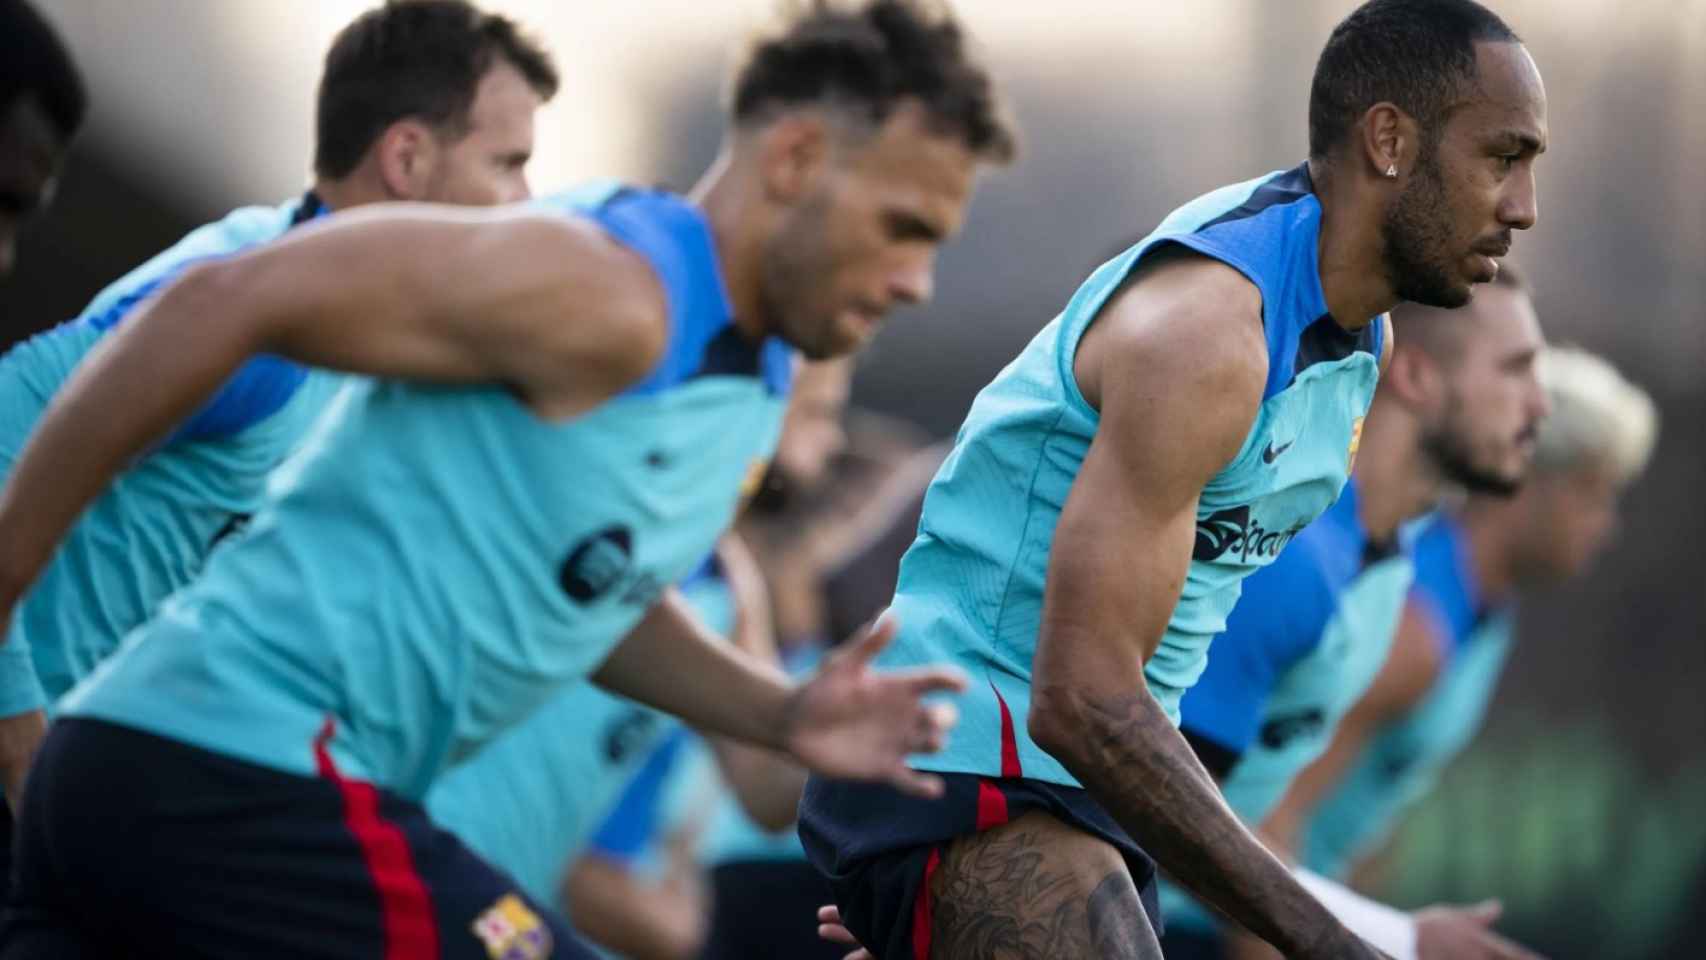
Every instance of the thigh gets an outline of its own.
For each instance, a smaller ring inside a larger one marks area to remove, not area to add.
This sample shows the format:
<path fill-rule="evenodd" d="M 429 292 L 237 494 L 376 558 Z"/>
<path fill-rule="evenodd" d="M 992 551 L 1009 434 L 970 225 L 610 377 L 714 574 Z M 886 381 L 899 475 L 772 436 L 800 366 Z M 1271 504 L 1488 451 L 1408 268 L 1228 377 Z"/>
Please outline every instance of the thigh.
<path fill-rule="evenodd" d="M 945 848 L 928 881 L 931 938 L 929 956 L 935 960 L 1093 960 L 1160 960 L 1161 950 L 1125 858 L 1112 844 L 1035 810 L 1002 825 L 952 841 Z"/>

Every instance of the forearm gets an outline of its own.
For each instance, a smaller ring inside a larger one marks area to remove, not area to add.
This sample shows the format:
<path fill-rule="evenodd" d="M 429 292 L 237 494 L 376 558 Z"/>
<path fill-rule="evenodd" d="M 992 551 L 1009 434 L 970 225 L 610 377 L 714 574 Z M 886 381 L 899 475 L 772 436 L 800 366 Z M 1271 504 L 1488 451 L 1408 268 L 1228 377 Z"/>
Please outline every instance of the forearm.
<path fill-rule="evenodd" d="M 1384 951 L 1396 960 L 1414 960 L 1417 956 L 1417 925 L 1409 914 L 1363 896 L 1339 883 L 1297 867 L 1294 873 L 1301 884 L 1349 929 L 1368 942 Z"/>
<path fill-rule="evenodd" d="M 654 886 L 640 883 L 627 868 L 592 855 L 582 857 L 571 869 L 565 885 L 567 913 L 578 930 L 608 950 L 639 960 L 683 960 L 696 954 L 703 938 L 703 903 L 697 898 L 664 885 Z"/>
<path fill-rule="evenodd" d="M 0 718 L 0 787 L 4 788 L 6 801 L 16 815 L 22 799 L 26 776 L 34 756 L 45 734 L 45 716 L 39 709 L 26 713 Z"/>
<path fill-rule="evenodd" d="M 795 821 L 799 802 L 807 776 L 806 770 L 783 754 L 734 742 L 724 738 L 714 738 L 712 742 L 721 771 L 747 816 L 761 827 L 772 832 L 784 829 Z"/>
<path fill-rule="evenodd" d="M 43 414 L 0 494 L 0 598 L 8 608 L 23 594 L 83 509 L 110 484 L 113 477 L 197 408 L 252 353 L 253 343 L 236 324 L 198 323 L 188 329 L 172 329 L 146 322 L 149 314 L 166 309 L 192 317 L 210 315 L 216 307 L 216 284 L 198 270 L 193 272 L 110 336 L 76 371 Z"/>
<path fill-rule="evenodd" d="M 1318 946 L 1344 937 L 1341 926 L 1291 875 L 1287 868 L 1261 845 L 1226 806 L 1215 784 L 1154 698 L 1142 689 L 1125 695 L 1070 694 L 1051 696 L 1041 690 L 1032 714 L 1040 708 L 1056 716 L 1052 751 L 1142 847 L 1182 884 L 1290 955 L 1310 955 Z"/>
<path fill-rule="evenodd" d="M 795 690 L 778 669 L 731 648 L 705 626 L 672 588 L 618 646 L 593 677 L 599 686 L 676 716 L 705 733 L 725 736 L 773 750 L 782 750 Z"/>

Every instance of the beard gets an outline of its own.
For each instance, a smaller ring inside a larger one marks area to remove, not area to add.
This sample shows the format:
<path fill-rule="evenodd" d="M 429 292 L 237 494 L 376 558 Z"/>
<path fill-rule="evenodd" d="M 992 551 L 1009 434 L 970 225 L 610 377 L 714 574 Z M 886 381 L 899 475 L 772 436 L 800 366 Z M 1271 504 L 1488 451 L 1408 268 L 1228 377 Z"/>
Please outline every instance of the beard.
<path fill-rule="evenodd" d="M 788 221 L 770 240 L 766 247 L 760 279 L 759 302 L 765 316 L 766 328 L 779 335 L 809 360 L 824 360 L 836 355 L 829 323 L 814 319 L 815 310 L 810 306 L 823 283 L 831 276 L 830 257 L 827 247 L 828 198 L 820 195 L 804 202 Z"/>
<path fill-rule="evenodd" d="M 1468 430 L 1458 428 L 1463 419 L 1461 401 L 1454 397 L 1449 406 L 1442 426 L 1426 432 L 1421 439 L 1423 450 L 1444 479 L 1468 493 L 1507 497 L 1513 496 L 1521 489 L 1522 477 L 1510 475 L 1482 465 L 1474 455 L 1467 440 Z"/>
<path fill-rule="evenodd" d="M 1417 173 L 1385 214 L 1381 226 L 1384 259 L 1389 282 L 1400 299 L 1427 306 L 1449 309 L 1467 305 L 1472 295 L 1469 285 L 1453 278 L 1447 254 L 1441 253 L 1450 247 L 1449 213 L 1445 198 L 1445 188 L 1436 153 L 1431 150 L 1418 165 Z"/>

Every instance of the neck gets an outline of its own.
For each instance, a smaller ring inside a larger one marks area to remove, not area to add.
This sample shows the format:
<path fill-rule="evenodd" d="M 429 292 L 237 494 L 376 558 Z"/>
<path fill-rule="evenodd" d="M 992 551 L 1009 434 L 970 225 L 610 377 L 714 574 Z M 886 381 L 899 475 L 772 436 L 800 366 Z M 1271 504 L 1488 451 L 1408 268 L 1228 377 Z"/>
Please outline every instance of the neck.
<path fill-rule="evenodd" d="M 1442 491 L 1442 478 L 1422 449 L 1420 426 L 1409 413 L 1384 393 L 1378 392 L 1369 412 L 1358 454 L 1357 466 L 1359 519 L 1371 540 L 1378 542 L 1391 541 L 1402 523 L 1432 508 L 1437 502 Z"/>
<path fill-rule="evenodd" d="M 349 175 L 336 180 L 317 177 L 311 186 L 312 192 L 332 211 L 348 209 L 366 204 L 398 199 L 387 191 L 378 177 L 366 174 L 365 164 Z"/>
<path fill-rule="evenodd" d="M 1520 522 L 1514 500 L 1487 496 L 1470 496 L 1458 513 L 1460 524 L 1469 541 L 1471 564 L 1483 604 L 1490 606 L 1501 605 L 1513 593 L 1518 584 L 1517 570 L 1518 562 L 1516 546 Z"/>
<path fill-rule="evenodd" d="M 1367 214 L 1380 206 L 1379 185 L 1346 169 L 1350 162 L 1341 160 L 1334 164 L 1311 158 L 1308 169 L 1322 212 L 1317 251 L 1321 285 L 1329 311 L 1342 328 L 1354 331 L 1362 329 L 1371 319 L 1395 306 L 1399 300 L 1386 277 L 1379 220 Z"/>
<path fill-rule="evenodd" d="M 761 236 L 753 228 L 746 213 L 757 208 L 756 185 L 743 176 L 733 148 L 726 146 L 689 193 L 689 199 L 703 210 L 711 229 L 725 286 L 734 310 L 733 324 L 749 339 L 757 341 L 772 332 L 772 324 L 764 312 L 762 298 L 762 267 L 764 251 Z"/>

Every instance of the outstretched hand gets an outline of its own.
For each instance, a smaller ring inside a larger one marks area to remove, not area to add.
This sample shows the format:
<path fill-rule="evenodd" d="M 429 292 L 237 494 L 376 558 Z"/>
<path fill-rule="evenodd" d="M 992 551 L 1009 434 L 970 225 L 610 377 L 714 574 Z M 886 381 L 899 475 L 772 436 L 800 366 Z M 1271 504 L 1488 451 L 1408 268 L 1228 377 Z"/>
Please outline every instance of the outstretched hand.
<path fill-rule="evenodd" d="M 1418 960 L 1440 960 L 1445 957 L 1454 960 L 1541 960 L 1540 956 L 1497 934 L 1491 928 L 1502 912 L 1502 906 L 1496 901 L 1487 901 L 1473 906 L 1462 907 L 1438 905 L 1420 910 L 1413 915 L 1416 923 Z"/>
<path fill-rule="evenodd" d="M 894 618 L 885 616 L 828 658 L 818 671 L 794 692 L 788 706 L 782 738 L 789 753 L 814 772 L 830 778 L 887 782 L 901 791 L 928 798 L 939 796 L 943 788 L 940 778 L 911 769 L 905 762 L 909 754 L 939 752 L 958 715 L 952 704 L 925 704 L 922 699 L 930 693 L 964 691 L 967 681 L 959 671 L 948 667 L 928 667 L 888 672 L 873 671 L 870 663 L 896 634 Z"/>

